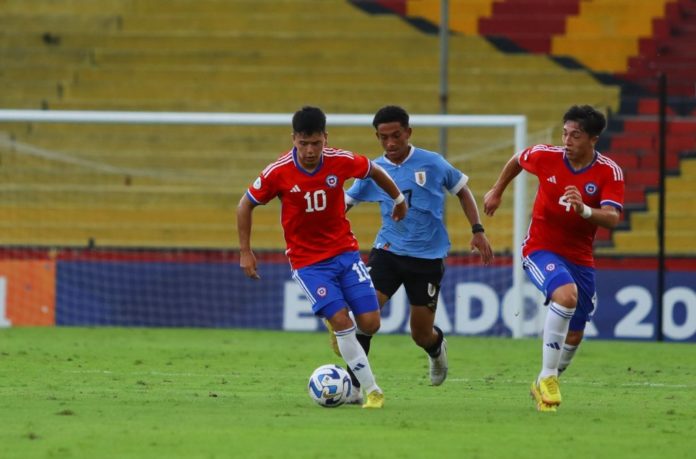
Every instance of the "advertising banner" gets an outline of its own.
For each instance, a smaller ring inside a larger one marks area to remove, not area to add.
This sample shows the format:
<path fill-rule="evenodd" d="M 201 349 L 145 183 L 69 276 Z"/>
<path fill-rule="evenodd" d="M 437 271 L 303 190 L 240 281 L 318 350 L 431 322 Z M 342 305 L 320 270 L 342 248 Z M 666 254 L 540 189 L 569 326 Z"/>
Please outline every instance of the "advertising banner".
<path fill-rule="evenodd" d="M 324 329 L 322 323 L 312 314 L 310 305 L 302 289 L 292 279 L 286 262 L 261 262 L 258 267 L 263 279 L 256 281 L 246 278 L 234 262 L 209 262 L 59 261 L 56 276 L 56 325 L 73 325 L 232 327 L 311 331 Z M 511 336 L 513 327 L 519 324 L 524 335 L 535 336 L 540 332 L 547 309 L 539 292 L 530 284 L 525 286 L 522 310 L 515 310 L 511 300 L 512 268 L 508 266 L 455 265 L 448 266 L 443 281 L 436 322 L 448 334 L 491 336 Z M 656 336 L 656 273 L 649 269 L 600 269 L 596 270 L 598 304 L 595 316 L 586 331 L 587 336 L 602 339 L 625 339 L 654 340 Z M 663 315 L 664 339 L 674 341 L 696 341 L 696 277 L 692 271 L 667 272 Z M 400 289 L 385 308 L 380 333 L 408 333 L 408 306 L 404 292 Z"/>

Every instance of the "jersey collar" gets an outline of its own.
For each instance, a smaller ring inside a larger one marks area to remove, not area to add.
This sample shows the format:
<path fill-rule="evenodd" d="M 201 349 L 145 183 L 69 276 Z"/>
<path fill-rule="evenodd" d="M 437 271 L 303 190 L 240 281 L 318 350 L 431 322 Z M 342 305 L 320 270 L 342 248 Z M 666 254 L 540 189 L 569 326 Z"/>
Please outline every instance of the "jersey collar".
<path fill-rule="evenodd" d="M 563 152 L 563 160 L 566 166 L 571 172 L 575 174 L 579 174 L 587 170 L 593 166 L 596 161 L 598 156 L 598 153 L 595 149 L 594 154 L 592 161 L 588 164 L 588 165 L 581 169 L 577 170 L 575 170 L 569 162 L 569 161 L 566 156 L 565 149 Z"/>
<path fill-rule="evenodd" d="M 388 159 L 386 152 L 383 152 L 383 157 L 384 161 L 391 165 L 398 166 L 402 165 L 408 161 L 413 155 L 415 150 L 415 148 L 413 145 L 409 145 L 410 149 L 408 154 L 404 160 L 400 163 L 395 163 Z"/>
<path fill-rule="evenodd" d="M 299 162 L 297 155 L 297 148 L 293 147 L 292 151 L 293 161 L 297 169 L 308 176 L 312 176 L 318 173 L 321 169 L 323 165 L 323 161 L 324 157 L 323 151 L 322 149 L 322 154 L 318 166 L 311 172 L 307 171 Z"/>

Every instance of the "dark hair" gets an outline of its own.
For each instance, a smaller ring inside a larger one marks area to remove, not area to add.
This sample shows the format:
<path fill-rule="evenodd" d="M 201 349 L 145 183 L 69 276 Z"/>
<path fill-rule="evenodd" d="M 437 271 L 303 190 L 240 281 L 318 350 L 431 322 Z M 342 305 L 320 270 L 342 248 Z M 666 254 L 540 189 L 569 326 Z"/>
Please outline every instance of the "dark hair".
<path fill-rule="evenodd" d="M 308 135 L 326 132 L 326 116 L 320 108 L 311 106 L 304 106 L 293 115 L 292 122 L 293 132 Z"/>
<path fill-rule="evenodd" d="M 600 135 L 606 127 L 607 123 L 605 116 L 590 105 L 581 105 L 583 106 L 574 105 L 568 109 L 563 118 L 563 122 L 574 121 L 578 123 L 583 131 L 587 133 L 592 137 Z"/>
<path fill-rule="evenodd" d="M 405 109 L 399 106 L 391 105 L 383 107 L 377 111 L 373 119 L 373 125 L 376 130 L 379 124 L 394 122 L 399 122 L 402 127 L 409 127 L 409 115 Z"/>

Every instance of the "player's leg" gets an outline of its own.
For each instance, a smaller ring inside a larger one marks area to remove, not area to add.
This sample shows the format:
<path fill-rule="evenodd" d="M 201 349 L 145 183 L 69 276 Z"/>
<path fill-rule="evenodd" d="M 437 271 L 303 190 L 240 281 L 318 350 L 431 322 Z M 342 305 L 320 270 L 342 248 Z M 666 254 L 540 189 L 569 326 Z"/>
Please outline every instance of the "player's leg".
<path fill-rule="evenodd" d="M 397 256 L 387 251 L 379 249 L 372 249 L 367 265 L 369 274 L 376 292 L 380 310 L 401 285 L 400 264 Z M 371 344 L 372 334 L 365 333 L 358 323 L 358 330 L 356 330 L 356 335 L 358 340 L 366 354 L 369 355 Z M 352 381 L 354 386 L 360 388 L 360 383 L 350 369 L 348 369 Z M 354 392 L 360 395 L 360 390 Z"/>
<path fill-rule="evenodd" d="M 352 252 L 341 255 L 345 268 L 339 279 L 340 284 L 344 295 L 356 321 L 357 327 L 364 336 L 372 336 L 378 331 L 381 323 L 380 314 L 380 309 L 370 275 L 358 252 Z M 336 333 L 338 344 L 351 372 L 365 393 L 367 398 L 362 408 L 381 408 L 384 403 L 384 395 L 376 382 L 368 361 L 367 354 L 358 340 L 356 335 L 355 343 L 359 349 L 353 349 L 351 341 L 350 354 L 344 351 L 344 345 L 341 334 Z M 349 362 L 348 358 L 352 355 L 359 356 L 360 361 Z"/>
<path fill-rule="evenodd" d="M 346 269 L 345 254 L 293 271 L 292 276 L 304 291 L 311 303 L 314 314 L 328 321 L 335 333 L 340 353 L 348 368 L 352 368 L 363 387 L 381 391 L 376 384 L 366 355 L 356 338 L 356 326 L 349 314 L 348 300 L 344 295 L 341 279 L 345 275 Z M 380 318 L 376 297 L 368 278 L 367 287 L 367 292 L 372 295 L 371 301 L 363 301 L 360 313 L 372 317 L 363 317 L 361 321 L 365 327 L 370 327 L 373 332 L 379 328 Z"/>
<path fill-rule="evenodd" d="M 567 335 L 570 321 L 574 314 L 577 302 L 577 287 L 564 259 L 550 252 L 540 251 L 529 255 L 524 261 L 525 270 L 531 281 L 546 295 L 546 301 L 549 306 L 546 316 L 543 330 L 542 353 L 542 368 L 532 387 L 531 392 L 537 402 L 537 408 L 543 411 L 541 404 L 555 406 L 560 404 L 562 399 L 558 382 L 558 369 L 563 345 Z"/>
<path fill-rule="evenodd" d="M 421 305 L 411 305 L 411 316 L 410 323 L 412 340 L 428 354 L 429 362 L 429 375 L 432 386 L 437 386 L 441 385 L 447 377 L 448 371 L 447 346 L 447 342 L 441 329 L 434 324 L 435 315 L 435 311 Z"/>
<path fill-rule="evenodd" d="M 404 284 L 411 306 L 410 328 L 413 341 L 427 353 L 429 358 L 429 374 L 432 385 L 437 386 L 442 384 L 446 378 L 448 370 L 447 349 L 447 342 L 441 329 L 435 325 L 435 320 L 441 281 L 444 273 L 444 264 L 442 259 L 429 260 L 410 257 L 405 257 L 405 280 Z"/>
<path fill-rule="evenodd" d="M 569 265 L 578 288 L 578 301 L 575 313 L 569 324 L 569 330 L 564 343 L 559 363 L 558 370 L 559 375 L 566 370 L 574 357 L 583 338 L 586 325 L 591 319 L 596 307 L 595 274 L 595 270 L 592 268 L 574 265 Z"/>
<path fill-rule="evenodd" d="M 382 392 L 376 382 L 367 357 L 356 337 L 356 327 L 353 322 L 348 313 L 348 309 L 343 307 L 327 319 L 332 326 L 337 339 L 338 346 L 342 356 L 347 365 L 359 381 L 359 385 L 356 392 L 360 393 L 360 387 L 363 387 L 368 394 L 374 391 Z M 356 320 L 366 326 L 372 323 L 372 331 L 379 327 L 379 313 L 377 309 L 371 312 L 366 312 L 356 315 Z M 326 311 L 322 311 L 323 314 L 328 315 L 332 313 L 332 306 L 327 306 Z M 376 298 L 373 304 L 377 307 Z"/>
<path fill-rule="evenodd" d="M 559 376 L 567 369 L 575 355 L 584 335 L 584 330 L 569 330 L 564 344 L 563 345 L 558 367 L 558 374 Z"/>

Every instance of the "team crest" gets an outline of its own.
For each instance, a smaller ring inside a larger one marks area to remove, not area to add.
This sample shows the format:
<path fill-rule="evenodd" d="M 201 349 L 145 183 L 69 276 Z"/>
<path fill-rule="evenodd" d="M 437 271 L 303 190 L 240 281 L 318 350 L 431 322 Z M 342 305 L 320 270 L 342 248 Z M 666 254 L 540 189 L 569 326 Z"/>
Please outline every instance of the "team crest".
<path fill-rule="evenodd" d="M 547 272 L 551 272 L 555 270 L 555 268 L 556 268 L 554 263 L 549 263 L 545 268 Z"/>
<path fill-rule="evenodd" d="M 416 171 L 415 174 L 415 179 L 416 183 L 420 186 L 424 186 L 426 183 L 426 179 L 427 179 L 425 171 Z"/>
<path fill-rule="evenodd" d="M 597 191 L 598 188 L 597 185 L 591 182 L 588 183 L 584 185 L 586 186 L 584 187 L 585 191 L 588 195 L 594 195 Z"/>
<path fill-rule="evenodd" d="M 262 185 L 261 178 L 259 177 L 257 177 L 255 181 L 253 183 L 253 188 L 258 190 L 260 189 Z"/>
<path fill-rule="evenodd" d="M 326 287 L 322 287 L 324 286 L 317 288 L 316 292 L 318 296 L 323 298 L 324 297 L 327 295 L 327 291 Z"/>
<path fill-rule="evenodd" d="M 331 188 L 332 188 L 336 187 L 338 183 L 338 179 L 337 176 L 333 175 L 330 175 L 326 177 L 326 184 Z"/>

